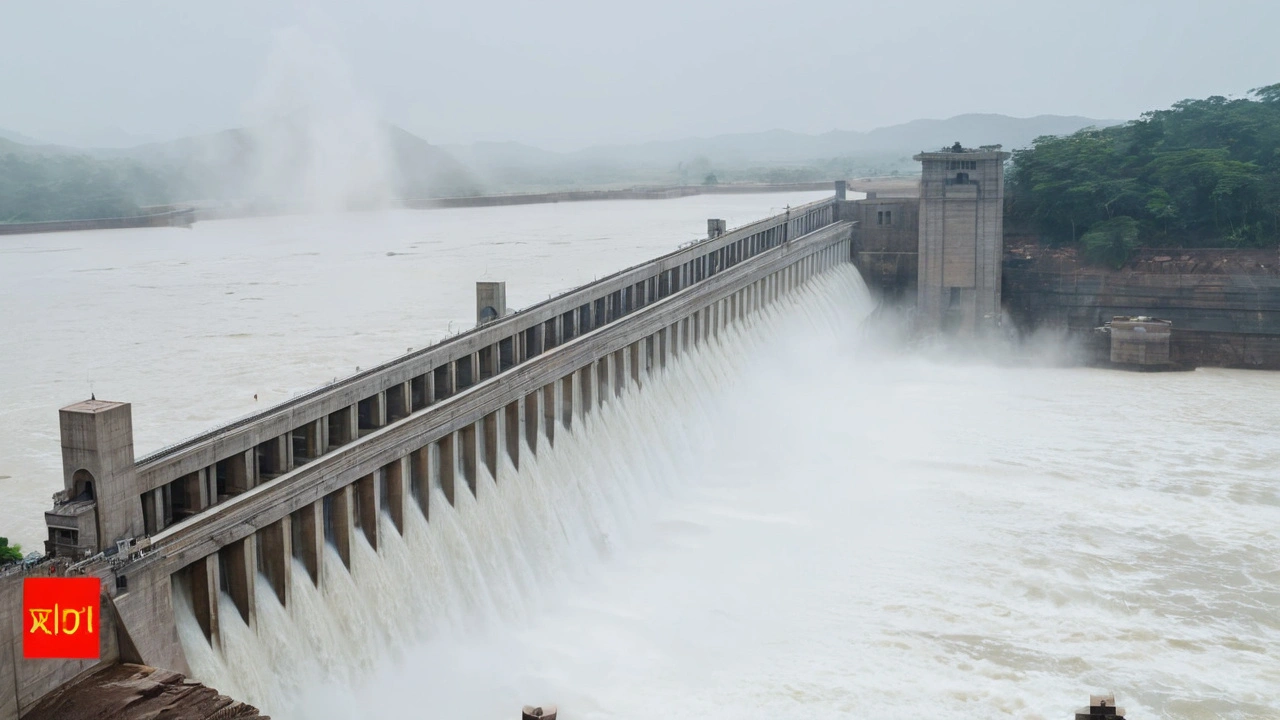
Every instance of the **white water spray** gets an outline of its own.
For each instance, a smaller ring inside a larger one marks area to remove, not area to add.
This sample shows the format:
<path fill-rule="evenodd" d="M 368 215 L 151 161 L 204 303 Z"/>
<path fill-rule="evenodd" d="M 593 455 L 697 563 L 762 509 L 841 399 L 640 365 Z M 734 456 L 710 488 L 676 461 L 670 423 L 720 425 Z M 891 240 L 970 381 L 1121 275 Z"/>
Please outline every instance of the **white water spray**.
<path fill-rule="evenodd" d="M 249 196 L 285 208 L 316 212 L 329 212 L 380 207 L 390 204 L 398 183 L 387 124 L 380 119 L 372 103 L 357 89 L 351 70 L 334 43 L 316 28 L 292 27 L 278 32 L 259 82 L 245 108 L 249 136 L 250 187 L 242 188 Z"/>
<path fill-rule="evenodd" d="M 519 474 L 504 456 L 497 483 L 480 468 L 477 498 L 462 490 L 451 509 L 440 490 L 432 490 L 430 523 L 408 502 L 403 538 L 385 516 L 380 519 L 378 553 L 356 532 L 350 573 L 327 545 L 323 587 L 316 591 L 300 563 L 292 569 L 292 607 L 282 608 L 264 579 L 257 581 L 257 630 L 245 626 L 228 595 L 220 596 L 221 652 L 214 651 L 205 640 L 185 597 L 177 598 L 179 630 L 194 676 L 225 693 L 254 704 L 277 718 L 394 716 L 388 707 L 369 711 L 368 681 L 402 667 L 418 667 L 431 691 L 424 700 L 448 717 L 500 717 L 527 701 L 542 699 L 562 682 L 538 675 L 536 661 L 494 683 L 484 664 L 491 639 L 518 632 L 621 553 L 644 543 L 644 528 L 660 506 L 714 472 L 717 459 L 702 451 L 707 430 L 723 419 L 726 405 L 752 357 L 796 335 L 830 332 L 841 323 L 855 323 L 870 310 L 867 292 L 850 266 L 833 271 L 674 362 L 653 378 L 576 420 L 570 432 L 557 424 L 553 448 L 541 434 L 536 458 L 525 449 Z"/>

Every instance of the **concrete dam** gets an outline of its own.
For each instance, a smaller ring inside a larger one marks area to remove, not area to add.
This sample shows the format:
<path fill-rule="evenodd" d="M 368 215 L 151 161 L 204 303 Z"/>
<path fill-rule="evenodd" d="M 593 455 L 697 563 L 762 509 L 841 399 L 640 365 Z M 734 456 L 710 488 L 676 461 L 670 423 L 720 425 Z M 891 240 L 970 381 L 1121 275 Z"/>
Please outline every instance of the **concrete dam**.
<path fill-rule="evenodd" d="M 129 661 L 190 674 L 192 651 L 208 666 L 213 655 L 234 659 L 245 629 L 270 638 L 269 619 L 291 609 L 295 572 L 317 589 L 344 582 L 336 576 L 401 539 L 388 537 L 441 519 L 440 503 L 485 505 L 486 489 L 518 484 L 550 449 L 571 442 L 579 427 L 605 416 L 625 393 L 648 392 L 665 370 L 684 362 L 725 333 L 830 272 L 852 272 L 852 207 L 839 183 L 837 195 L 731 231 L 711 220 L 707 239 L 517 312 L 507 314 L 500 293 L 481 299 L 478 328 L 145 456 L 134 457 L 130 404 L 92 399 L 63 408 L 59 413 L 65 489 L 47 514 L 49 560 L 27 573 L 93 576 L 102 579 L 102 652 L 99 661 L 22 661 L 21 573 L 0 578 L 0 667 L 13 670 L 0 709 L 3 720 L 21 717 L 52 691 L 104 665 Z M 181 637 L 183 621 L 199 630 L 200 647 Z"/>
<path fill-rule="evenodd" d="M 1278 382 L 1268 374 L 1168 373 L 1141 376 L 1071 367 L 989 367 L 866 342 L 859 324 L 872 312 L 872 294 L 916 305 L 915 322 L 931 331 L 978 335 L 1030 293 L 1010 294 L 1024 268 L 1001 257 L 1002 151 L 956 147 L 919 155 L 925 169 L 916 194 L 845 199 L 845 190 L 732 230 L 710 219 L 705 236 L 679 249 L 510 313 L 503 283 L 476 282 L 475 328 L 145 455 L 135 452 L 133 407 L 93 396 L 59 411 L 62 488 L 46 515 L 46 557 L 0 575 L 0 720 L 55 718 L 103 678 L 114 684 L 141 663 L 179 687 L 181 672 L 278 717 L 503 716 L 526 702 L 557 702 L 573 717 L 642 716 L 654 702 L 676 702 L 675 716 L 720 717 L 754 711 L 781 717 L 851 713 L 850 692 L 876 696 L 904 714 L 924 717 L 1021 716 L 1049 698 L 1076 700 L 1083 686 L 1113 684 L 1148 714 L 1271 716 L 1274 666 L 1249 648 L 1275 646 L 1265 583 L 1274 516 L 1273 406 L 1245 401 Z M 93 660 L 24 659 L 23 579 L 44 576 L 100 578 L 101 657 Z M 1143 427 L 1143 454 L 1112 440 Z M 1183 689 L 1212 674 L 1216 688 L 1189 699 Z M 1177 662 L 1134 664 L 1130 658 L 1168 656 Z M 939 678 L 921 700 L 919 677 Z M 1197 318 L 1174 315 L 1175 334 Z M 1142 298 L 1120 308 L 1164 307 Z"/>

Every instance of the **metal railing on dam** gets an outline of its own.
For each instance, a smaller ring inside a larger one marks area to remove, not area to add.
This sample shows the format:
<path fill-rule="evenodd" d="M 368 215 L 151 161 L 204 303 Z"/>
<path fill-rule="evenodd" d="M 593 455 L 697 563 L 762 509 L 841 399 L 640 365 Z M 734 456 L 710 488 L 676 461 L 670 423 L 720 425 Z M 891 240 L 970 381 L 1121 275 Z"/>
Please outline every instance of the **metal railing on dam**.
<path fill-rule="evenodd" d="M 174 582 L 190 593 L 195 616 L 210 643 L 220 643 L 217 594 L 226 592 L 247 624 L 256 623 L 255 583 L 266 582 L 282 605 L 290 605 L 290 575 L 296 559 L 316 586 L 323 582 L 322 552 L 330 544 L 349 569 L 356 534 L 377 550 L 380 514 L 390 515 L 392 527 L 403 533 L 405 513 L 417 511 L 429 520 L 434 489 L 451 503 L 464 486 L 474 494 L 482 467 L 495 477 L 538 450 L 540 437 L 550 442 L 629 386 L 645 386 L 662 367 L 830 267 L 851 262 L 851 222 L 841 220 L 842 201 L 822 200 L 693 244 L 295 398 L 134 461 L 128 404 L 90 401 L 62 409 L 65 492 L 62 504 L 49 513 L 52 548 L 59 550 L 55 533 L 91 526 L 99 551 L 126 540 L 120 553 L 83 562 L 78 570 L 103 578 L 103 663 L 123 659 L 184 672 L 188 669 L 174 620 Z M 0 678 L 0 684 L 18 689 L 17 710 L 95 665 L 88 660 L 36 666 L 1 661 L 17 658 L 21 619 L 5 616 L 17 587 L 0 579 L 0 667 L 15 667 L 16 678 Z M 70 548 L 85 545 L 82 537 L 64 539 Z M 0 720 L 10 717 L 0 702 Z"/>
<path fill-rule="evenodd" d="M 390 418 L 445 400 L 478 381 L 508 370 L 568 340 L 624 318 L 636 310 L 704 280 L 751 257 L 781 245 L 785 238 L 806 234 L 834 222 L 834 205 L 827 199 L 794 209 L 788 214 L 762 220 L 627 269 L 433 345 L 311 391 L 276 406 L 139 458 L 136 462 L 139 486 L 151 491 L 207 468 L 215 468 L 236 453 L 257 450 L 262 438 L 291 436 L 307 423 L 338 419 L 331 417 L 362 402 L 376 403 L 378 393 L 391 393 L 382 405 Z M 357 419 L 356 434 L 329 428 L 329 438 L 308 438 L 310 442 L 335 448 L 349 442 L 359 431 L 380 428 L 386 421 L 380 416 Z M 252 465 L 244 469 L 246 482 L 254 472 Z"/>

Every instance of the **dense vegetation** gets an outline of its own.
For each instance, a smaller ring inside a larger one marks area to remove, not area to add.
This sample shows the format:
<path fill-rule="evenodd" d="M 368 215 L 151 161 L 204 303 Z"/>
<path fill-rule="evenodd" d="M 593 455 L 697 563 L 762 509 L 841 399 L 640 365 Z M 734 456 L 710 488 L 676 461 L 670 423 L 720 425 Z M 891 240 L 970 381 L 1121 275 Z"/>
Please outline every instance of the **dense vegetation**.
<path fill-rule="evenodd" d="M 138 214 L 140 196 L 163 196 L 163 191 L 156 176 L 131 163 L 111 163 L 84 156 L 72 155 L 51 157 L 17 152 L 0 153 L 0 222 L 27 222 L 132 216 Z"/>
<path fill-rule="evenodd" d="M 1067 136 L 1038 138 L 1031 148 L 1014 151 L 1007 186 L 1009 220 L 1035 228 L 1049 243 L 1077 243 L 1092 260 L 1119 266 L 1138 245 L 1158 247 L 1276 247 L 1280 242 L 1280 83 L 1251 91 L 1251 98 L 1231 99 L 1220 97 L 1183 101 L 1166 110 L 1148 112 L 1135 122 L 1103 129 L 1086 129 Z"/>
<path fill-rule="evenodd" d="M 9 546 L 7 537 L 0 537 L 0 566 L 12 562 L 18 562 L 22 560 L 23 556 L 20 545 Z"/>

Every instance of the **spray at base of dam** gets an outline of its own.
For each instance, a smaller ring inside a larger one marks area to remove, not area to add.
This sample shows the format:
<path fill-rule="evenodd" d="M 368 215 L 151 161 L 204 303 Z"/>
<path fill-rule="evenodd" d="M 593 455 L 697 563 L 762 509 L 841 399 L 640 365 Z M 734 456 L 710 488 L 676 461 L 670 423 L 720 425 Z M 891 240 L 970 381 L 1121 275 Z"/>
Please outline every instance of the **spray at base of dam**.
<path fill-rule="evenodd" d="M 353 544 L 352 570 L 348 574 L 331 546 L 326 548 L 325 586 L 312 588 L 304 569 L 295 568 L 291 608 L 282 608 L 265 582 L 258 583 L 258 620 L 253 631 L 240 618 L 229 595 L 221 594 L 224 639 L 218 652 L 206 641 L 183 592 L 177 593 L 179 630 L 194 676 L 277 717 L 318 717 L 333 710 L 329 685 L 357 686 L 413 646 L 524 625 L 618 552 L 633 545 L 633 535 L 683 483 L 696 482 L 699 469 L 715 463 L 699 444 L 751 361 L 766 339 L 792 325 L 809 330 L 853 321 L 870 310 L 870 301 L 855 269 L 849 265 L 817 279 L 797 293 L 668 366 L 654 382 L 637 392 L 632 388 L 567 432 L 558 427 L 553 448 L 542 435 L 536 459 L 518 470 L 505 466 L 498 484 L 486 472 L 475 495 L 460 493 L 453 508 L 440 495 L 429 523 L 416 511 L 407 513 L 403 537 L 383 515 L 378 552 L 361 540 Z M 447 697 L 429 700 L 442 709 L 476 715 L 490 700 L 469 696 L 462 705 L 449 709 Z M 505 680 L 531 694 L 541 693 L 545 679 L 533 675 Z"/>
<path fill-rule="evenodd" d="M 266 709 L 281 718 L 398 717 L 430 709 L 445 715 L 506 717 L 529 701 L 556 702 L 567 718 L 645 717 L 656 703 L 674 718 L 725 718 L 760 712 L 787 719 L 856 712 L 874 698 L 895 713 L 925 717 L 1069 717 L 1086 689 L 1112 689 L 1131 716 L 1270 718 L 1280 703 L 1271 655 L 1280 650 L 1280 627 L 1268 609 L 1280 583 L 1266 561 L 1277 553 L 1275 488 L 1267 470 L 1280 463 L 1280 447 L 1264 430 L 1280 421 L 1280 411 L 1231 401 L 1280 388 L 1280 377 L 1242 371 L 1210 370 L 1154 376 L 1040 364 L 993 363 L 991 357 L 943 358 L 884 345 L 862 327 L 861 281 L 843 269 L 816 279 L 787 311 L 708 346 L 698 362 L 669 366 L 663 378 L 557 437 L 555 448 L 505 486 L 480 485 L 479 499 L 406 526 L 405 540 L 386 534 L 378 555 L 359 542 L 351 579 L 334 572 L 336 592 L 305 588 L 286 612 L 267 594 L 258 611 L 294 632 L 287 638 L 249 633 L 228 607 L 229 638 L 245 647 L 231 658 L 190 652 L 193 670 L 225 693 L 269 693 Z M 618 443 L 628 462 L 611 464 L 608 455 L 572 456 L 605 439 Z M 647 398 L 681 404 L 669 424 L 643 411 Z M 488 522 L 503 523 L 522 539 L 506 545 L 485 531 Z M 1135 425 L 1148 429 L 1140 448 L 1113 439 Z M 552 467 L 596 474 L 590 482 L 549 475 Z M 393 606 L 402 610 L 398 620 L 374 612 Z"/>

